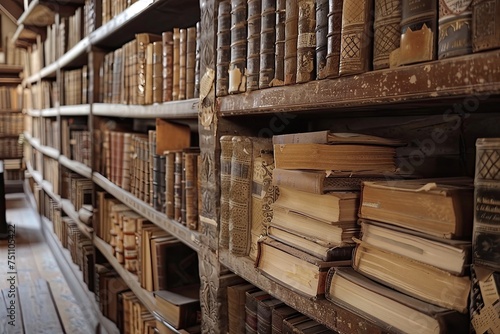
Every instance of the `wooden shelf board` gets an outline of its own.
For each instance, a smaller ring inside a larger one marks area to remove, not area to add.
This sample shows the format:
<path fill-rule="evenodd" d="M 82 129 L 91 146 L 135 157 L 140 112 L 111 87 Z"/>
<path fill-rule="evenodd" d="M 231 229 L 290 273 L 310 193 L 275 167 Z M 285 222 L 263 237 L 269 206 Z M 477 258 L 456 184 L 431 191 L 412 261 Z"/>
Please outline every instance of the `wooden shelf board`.
<path fill-rule="evenodd" d="M 51 183 L 45 180 L 43 180 L 43 178 L 40 172 L 33 170 L 33 169 L 30 162 L 27 162 L 26 165 L 28 171 L 37 184 L 39 184 L 46 193 L 54 200 L 59 204 L 61 199 L 59 195 L 55 194 L 53 191 L 53 187 Z"/>
<path fill-rule="evenodd" d="M 217 103 L 222 116 L 245 115 L 252 115 L 260 113 L 294 112 L 311 111 L 350 111 L 364 108 L 379 109 L 383 104 L 387 110 L 392 105 L 397 108 L 402 104 L 408 106 L 412 102 L 419 102 L 418 106 L 413 104 L 414 109 L 421 108 L 420 102 L 424 101 L 428 104 L 440 105 L 444 103 L 451 104 L 445 99 L 462 99 L 472 96 L 485 97 L 489 94 L 499 94 L 500 86 L 500 50 L 475 54 L 397 68 L 367 72 L 363 74 L 333 79 L 317 80 L 302 84 L 276 87 L 239 94 L 219 97 Z"/>
<path fill-rule="evenodd" d="M 58 109 L 56 108 L 46 108 L 48 109 L 44 109 L 40 110 L 40 116 L 43 117 L 56 117 L 58 114 Z"/>
<path fill-rule="evenodd" d="M 87 53 L 86 53 L 90 46 L 90 41 L 89 37 L 85 37 L 78 42 L 75 46 L 58 59 L 57 63 L 61 69 L 80 67 L 88 63 L 88 57 Z"/>
<path fill-rule="evenodd" d="M 28 7 L 19 18 L 17 22 L 18 25 L 22 24 L 27 25 L 32 25 L 41 27 L 46 26 L 53 24 L 55 19 L 55 15 L 54 11 L 44 4 L 44 2 L 39 0 L 32 0 Z"/>
<path fill-rule="evenodd" d="M 9 113 L 19 113 L 23 111 L 20 109 L 0 109 L 0 114 Z"/>
<path fill-rule="evenodd" d="M 116 16 L 111 20 L 90 34 L 90 38 L 91 44 L 108 49 L 114 49 L 120 47 L 125 43 L 131 40 L 135 37 L 135 33 L 141 31 L 159 34 L 165 31 L 168 31 L 175 27 L 182 28 L 187 28 L 195 25 L 200 19 L 200 6 L 198 1 L 192 0 L 142 0 L 133 4 L 124 11 Z"/>
<path fill-rule="evenodd" d="M 80 220 L 77 212 L 76 212 L 74 207 L 72 203 L 67 199 L 61 199 L 61 207 L 64 212 L 76 223 L 78 228 L 82 234 L 83 234 L 88 238 L 92 240 L 93 236 L 93 228 L 85 224 Z"/>
<path fill-rule="evenodd" d="M 30 134 L 29 135 L 26 131 L 23 133 L 25 138 L 32 147 L 37 150 L 40 150 L 40 146 L 39 142 L 37 138 L 33 138 Z"/>
<path fill-rule="evenodd" d="M 57 62 L 54 62 L 50 64 L 41 69 L 39 75 L 40 79 L 53 78 L 55 78 L 57 73 L 58 66 Z"/>
<path fill-rule="evenodd" d="M 111 246 L 97 236 L 94 236 L 94 244 L 99 251 L 103 254 L 108 261 L 116 271 L 124 280 L 140 301 L 147 307 L 150 312 L 153 312 L 156 308 L 156 302 L 152 292 L 147 291 L 140 286 L 137 275 L 132 274 L 121 265 L 118 261 L 114 255 L 113 257 Z"/>
<path fill-rule="evenodd" d="M 60 106 L 59 109 L 59 114 L 62 116 L 86 116 L 90 115 L 90 105 L 88 104 L 83 104 L 79 105 L 68 105 Z"/>
<path fill-rule="evenodd" d="M 41 111 L 37 109 L 27 109 L 26 112 L 28 116 L 36 117 L 40 117 L 41 115 Z"/>
<path fill-rule="evenodd" d="M 17 134 L 0 134 L 0 138 L 5 139 L 10 138 L 10 139 L 14 138 L 18 138 L 20 136 Z"/>
<path fill-rule="evenodd" d="M 22 83 L 22 79 L 20 78 L 0 78 L 0 85 L 15 85 L 20 84 Z"/>
<path fill-rule="evenodd" d="M 125 191 L 98 173 L 94 172 L 93 175 L 93 181 L 99 186 L 116 198 L 147 219 L 174 236 L 197 252 L 199 250 L 200 242 L 200 236 L 199 232 L 188 229 L 187 227 L 169 219 L 167 217 L 164 213 L 157 211 L 146 203 L 140 200 L 127 191 Z"/>
<path fill-rule="evenodd" d="M 38 149 L 41 153 L 53 159 L 58 160 L 60 153 L 59 155 L 59 150 L 56 149 L 48 146 L 40 145 Z"/>
<path fill-rule="evenodd" d="M 0 75 L 6 74 L 11 75 L 15 75 L 15 74 L 19 75 L 23 70 L 23 66 L 13 65 L 0 64 Z"/>
<path fill-rule="evenodd" d="M 300 312 L 325 325 L 342 333 L 366 332 L 373 333 L 384 333 L 388 332 L 367 320 L 362 322 L 347 321 L 351 312 L 325 299 L 320 299 L 314 301 L 291 290 L 281 285 L 261 274 L 254 266 L 254 262 L 249 257 L 238 257 L 230 255 L 227 250 L 219 249 L 219 259 L 222 264 L 241 277 L 289 305 Z"/>
<path fill-rule="evenodd" d="M 24 84 L 29 84 L 31 85 L 39 81 L 40 79 L 40 74 L 39 72 L 30 76 L 25 80 Z"/>
<path fill-rule="evenodd" d="M 77 161 L 71 160 L 65 156 L 61 155 L 60 155 L 58 159 L 60 164 L 84 177 L 89 178 L 87 179 L 92 179 L 92 173 L 91 168 L 82 163 Z"/>
<path fill-rule="evenodd" d="M 36 41 L 37 33 L 29 29 L 23 24 L 19 24 L 16 29 L 15 33 L 14 33 L 12 38 L 12 42 L 17 44 L 20 40 L 21 41 L 25 43 L 32 44 L 36 43 Z"/>
<path fill-rule="evenodd" d="M 103 316 L 96 301 L 93 293 L 89 291 L 87 286 L 83 280 L 83 276 L 78 266 L 74 263 L 68 250 L 64 248 L 54 233 L 53 226 L 47 218 L 42 217 L 42 219 L 44 226 L 43 230 L 45 238 L 55 257 L 68 284 L 74 295 L 81 304 L 80 307 L 88 320 L 87 324 L 89 332 L 94 331 L 98 322 L 106 329 L 109 334 L 118 334 L 119 332 L 115 324 Z"/>
<path fill-rule="evenodd" d="M 149 105 L 135 105 L 117 104 L 95 103 L 92 106 L 92 115 L 114 117 L 141 118 L 169 118 L 176 119 L 174 118 L 194 119 L 198 117 L 198 99 L 190 99 L 188 100 L 175 101 Z"/>

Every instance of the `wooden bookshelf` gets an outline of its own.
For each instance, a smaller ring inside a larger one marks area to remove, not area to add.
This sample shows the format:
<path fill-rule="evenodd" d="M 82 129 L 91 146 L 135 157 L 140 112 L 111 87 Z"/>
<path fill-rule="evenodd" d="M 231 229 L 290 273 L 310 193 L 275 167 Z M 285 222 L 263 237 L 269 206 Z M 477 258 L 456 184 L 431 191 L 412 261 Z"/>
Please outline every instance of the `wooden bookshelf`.
<path fill-rule="evenodd" d="M 60 155 L 59 150 L 56 149 L 48 146 L 40 145 L 38 147 L 38 151 L 39 151 L 46 156 L 47 156 L 53 159 L 58 160 L 59 156 Z"/>
<path fill-rule="evenodd" d="M 86 64 L 88 59 L 87 51 L 90 46 L 90 41 L 89 37 L 85 37 L 78 43 L 57 60 L 58 66 L 62 69 L 73 67 L 80 67 Z"/>
<path fill-rule="evenodd" d="M 91 168 L 80 162 L 72 160 L 66 157 L 67 156 L 60 155 L 58 159 L 60 164 L 76 173 L 89 179 L 93 178 L 92 177 L 92 172 Z"/>
<path fill-rule="evenodd" d="M 199 232 L 191 230 L 177 222 L 174 221 L 167 218 L 166 214 L 165 214 L 156 210 L 148 204 L 140 200 L 128 192 L 125 191 L 97 172 L 94 172 L 92 178 L 95 183 L 113 196 L 150 221 L 163 229 L 177 238 L 192 249 L 198 251 L 200 244 L 200 237 Z"/>
<path fill-rule="evenodd" d="M 78 214 L 75 210 L 74 206 L 73 205 L 69 200 L 65 199 L 61 199 L 61 208 L 76 224 L 81 233 L 87 237 L 88 238 L 92 240 L 93 236 L 93 228 L 83 223 L 79 218 Z"/>
<path fill-rule="evenodd" d="M 187 100 L 182 100 L 150 105 L 134 105 L 116 104 L 94 103 L 92 106 L 92 114 L 98 116 L 116 117 L 137 118 L 144 118 L 185 119 L 197 119 L 198 115 L 198 99 L 191 99 Z"/>
<path fill-rule="evenodd" d="M 61 197 L 53 192 L 53 187 L 51 183 L 43 179 L 43 178 L 40 172 L 34 170 L 29 162 L 27 162 L 26 165 L 29 173 L 38 185 L 42 186 L 41 187 L 55 202 L 60 203 L 61 199 Z"/>
<path fill-rule="evenodd" d="M 438 113 L 443 113 L 443 108 L 434 109 L 440 106 L 448 106 L 455 101 L 459 101 L 471 95 L 480 96 L 500 95 L 500 54 L 497 50 L 397 68 L 368 72 L 358 75 L 343 77 L 336 79 L 317 80 L 302 84 L 275 87 L 217 98 L 222 116 L 251 115 L 262 113 L 315 111 L 320 110 L 330 113 L 360 111 L 371 111 L 373 116 L 379 115 L 382 104 L 385 109 L 397 110 L 405 112 L 410 108 L 415 109 L 415 102 L 423 103 L 422 108 L 426 106 Z"/>
<path fill-rule="evenodd" d="M 46 109 L 41 109 L 40 112 L 40 116 L 43 117 L 56 117 L 58 114 L 58 109 L 56 108 L 48 108 Z"/>
<path fill-rule="evenodd" d="M 45 79 L 52 79 L 56 77 L 58 67 L 58 63 L 56 62 L 55 62 L 48 65 L 41 69 L 39 73 L 39 77 L 35 78 L 38 80 Z"/>
<path fill-rule="evenodd" d="M 0 114 L 18 113 L 22 112 L 22 110 L 20 109 L 0 109 Z"/>

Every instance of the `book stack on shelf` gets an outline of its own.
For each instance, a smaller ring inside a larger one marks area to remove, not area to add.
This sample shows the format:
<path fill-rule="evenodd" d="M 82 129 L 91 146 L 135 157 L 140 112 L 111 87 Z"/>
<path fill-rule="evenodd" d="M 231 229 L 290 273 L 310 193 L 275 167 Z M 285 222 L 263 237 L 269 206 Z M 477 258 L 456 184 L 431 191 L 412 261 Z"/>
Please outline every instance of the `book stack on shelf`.
<path fill-rule="evenodd" d="M 80 162 L 90 167 L 91 163 L 90 159 L 91 149 L 90 131 L 88 129 L 88 122 L 86 117 L 61 117 L 61 130 L 60 134 L 61 140 L 61 154 L 69 159 Z"/>
<path fill-rule="evenodd" d="M 279 185 L 279 196 L 273 205 L 273 217 L 267 228 L 268 238 L 260 239 L 256 266 L 262 273 L 295 290 L 312 298 L 316 298 L 323 295 L 326 272 L 330 267 L 350 265 L 353 243 L 352 237 L 358 237 L 359 229 L 356 223 L 359 200 L 360 182 L 364 179 L 356 177 L 356 173 L 364 173 L 368 176 L 380 178 L 396 171 L 395 158 L 395 146 L 400 146 L 402 142 L 367 135 L 332 133 L 325 131 L 300 133 L 273 136 L 275 168 L 273 174 L 273 183 Z M 324 189 L 326 174 L 332 186 L 328 191 Z M 289 268 L 303 268 L 296 271 L 291 272 Z M 316 184 L 308 183 L 316 178 Z M 352 173 L 353 179 L 348 178 Z M 282 267 L 276 263 L 283 263 Z"/>
<path fill-rule="evenodd" d="M 145 33 L 136 34 L 136 38 L 116 50 L 105 55 L 100 71 L 102 75 L 100 91 L 100 101 L 106 103 L 115 103 L 149 105 L 155 103 L 161 103 L 170 101 L 190 99 L 198 97 L 199 88 L 194 84 L 199 82 L 199 69 L 196 65 L 196 50 L 199 50 L 196 26 L 185 29 L 175 28 L 171 31 L 164 32 L 160 35 Z"/>
<path fill-rule="evenodd" d="M 5 114 L 0 114 L 0 136 L 17 136 L 23 132 L 24 124 L 24 116 L 20 113 L 9 113 Z"/>
<path fill-rule="evenodd" d="M 471 277 L 472 283 L 470 303 L 470 309 L 471 323 L 476 333 L 494 332 L 498 330 L 500 321 L 500 316 L 496 310 L 499 304 L 500 278 L 500 250 L 499 245 L 500 238 L 498 208 L 500 196 L 500 179 L 499 175 L 500 165 L 499 155 L 500 151 L 500 138 L 478 138 L 476 144 L 476 158 L 474 186 L 474 209 L 473 244 Z"/>
<path fill-rule="evenodd" d="M 438 330 L 448 332 L 465 333 L 469 330 L 467 324 L 468 301 L 471 283 L 468 272 L 471 246 L 473 189 L 471 178 L 444 178 L 421 180 L 398 180 L 363 182 L 359 215 L 362 228 L 362 233 L 353 255 L 353 267 L 357 273 L 347 269 L 331 269 L 327 286 L 327 299 L 359 311 L 375 321 L 394 327 L 404 332 L 410 332 L 416 328 L 426 331 Z M 386 302 L 391 299 L 398 302 Z"/>
<path fill-rule="evenodd" d="M 47 146 L 52 148 L 59 149 L 60 145 L 60 138 L 59 123 L 57 118 L 53 117 L 41 118 L 41 133 L 44 135 L 40 137 L 40 145 Z"/>
<path fill-rule="evenodd" d="M 22 93 L 21 95 L 22 90 L 20 86 L 15 87 L 3 86 L 0 89 L 0 109 L 7 110 L 20 110 L 23 108 L 22 99 Z"/>
<path fill-rule="evenodd" d="M 54 108 L 59 101 L 59 91 L 57 82 L 44 80 L 36 84 L 32 85 L 30 91 L 32 95 L 30 99 L 32 109 L 36 110 Z"/>
<path fill-rule="evenodd" d="M 61 75 L 64 83 L 61 98 L 60 105 L 77 105 L 84 104 L 88 103 L 87 89 L 88 85 L 87 80 L 87 75 L 88 73 L 87 66 L 83 66 L 82 68 L 69 71 L 63 71 Z"/>

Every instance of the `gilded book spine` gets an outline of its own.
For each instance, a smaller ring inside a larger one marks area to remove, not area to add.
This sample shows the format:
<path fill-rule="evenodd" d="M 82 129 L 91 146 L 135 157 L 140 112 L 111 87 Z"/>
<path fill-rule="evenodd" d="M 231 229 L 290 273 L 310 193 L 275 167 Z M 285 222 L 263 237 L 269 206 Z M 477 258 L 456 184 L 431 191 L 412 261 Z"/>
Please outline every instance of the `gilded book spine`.
<path fill-rule="evenodd" d="M 163 99 L 162 100 L 163 90 L 163 77 L 162 54 L 162 49 L 163 47 L 162 42 L 153 42 L 152 66 L 152 85 L 153 103 L 161 103 Z"/>
<path fill-rule="evenodd" d="M 374 70 L 381 69 L 389 67 L 389 56 L 392 51 L 400 47 L 401 32 L 400 34 L 401 10 L 401 0 L 375 0 L 374 27 L 374 32 L 373 67 Z"/>
<path fill-rule="evenodd" d="M 187 29 L 187 35 L 186 58 L 186 99 L 190 99 L 194 98 L 195 86 L 195 70 L 196 48 L 196 27 L 191 27 Z"/>
<path fill-rule="evenodd" d="M 298 0 L 298 28 L 297 51 L 297 72 L 296 83 L 302 83 L 307 82 L 315 79 L 315 60 L 316 38 L 315 29 L 316 23 L 315 0 Z"/>
<path fill-rule="evenodd" d="M 163 50 L 163 57 L 162 61 L 163 65 L 163 101 L 167 102 L 172 100 L 173 76 L 173 32 L 169 31 L 162 34 Z"/>
<path fill-rule="evenodd" d="M 200 22 L 197 22 L 196 26 L 196 30 L 195 61 L 195 67 L 194 88 L 194 97 L 197 98 L 199 97 L 200 87 L 200 57 L 201 55 L 200 50 L 201 46 L 200 41 L 201 37 L 200 26 Z"/>
<path fill-rule="evenodd" d="M 231 35 L 230 31 L 231 25 L 231 5 L 229 0 L 219 2 L 218 19 L 217 46 L 216 87 L 216 96 L 224 96 L 228 94 L 228 73 L 231 54 L 230 44 L 231 42 Z"/>
<path fill-rule="evenodd" d="M 286 4 L 286 0 L 276 0 L 276 33 L 275 56 L 275 78 L 272 82 L 272 86 L 279 86 L 284 85 L 284 66 L 285 44 L 285 34 Z"/>
<path fill-rule="evenodd" d="M 474 0 L 472 6 L 473 19 L 472 20 L 472 43 L 473 51 L 475 52 L 492 49 L 500 47 L 500 0 Z"/>
<path fill-rule="evenodd" d="M 246 86 L 245 69 L 247 64 L 246 60 L 247 54 L 247 4 L 246 0 L 233 0 L 231 3 L 231 56 L 229 68 L 229 87 L 228 92 L 231 94 L 246 92 Z"/>
<path fill-rule="evenodd" d="M 328 15 L 329 5 L 328 0 L 317 0 L 316 3 L 316 73 L 317 79 L 323 79 L 327 77 L 326 68 L 327 45 L 328 23 Z"/>
<path fill-rule="evenodd" d="M 351 75 L 365 72 L 370 69 L 372 50 L 372 29 L 373 11 L 372 13 L 373 2 L 368 0 L 345 0 L 343 6 L 342 21 L 341 44 L 340 62 L 339 69 L 339 75 Z"/>
<path fill-rule="evenodd" d="M 472 27 L 472 0 L 465 1 L 445 0 L 440 0 L 439 5 L 439 16 L 438 27 L 439 31 L 438 38 L 438 58 L 440 59 L 463 55 L 472 53 L 472 35 L 471 31 Z"/>
<path fill-rule="evenodd" d="M 285 85 L 292 84 L 296 84 L 297 58 L 297 48 L 298 26 L 298 9 L 297 0 L 286 0 L 285 36 L 284 66 Z"/>
<path fill-rule="evenodd" d="M 186 80 L 187 68 L 186 64 L 187 58 L 187 29 L 180 29 L 179 50 L 179 100 L 183 100 L 186 99 Z"/>
<path fill-rule="evenodd" d="M 247 73 L 246 71 L 247 87 L 248 90 L 254 90 L 259 89 L 259 80 L 260 58 L 261 36 L 261 16 L 262 4 L 261 0 L 249 0 L 247 4 L 248 6 L 248 16 L 247 20 L 248 24 L 247 35 Z"/>
<path fill-rule="evenodd" d="M 274 77 L 276 34 L 275 35 L 276 15 L 276 0 L 263 0 L 262 3 L 261 26 L 260 63 L 259 84 L 259 88 L 261 89 L 270 87 L 270 83 Z"/>
<path fill-rule="evenodd" d="M 174 27 L 173 34 L 173 77 L 172 100 L 179 100 L 179 87 L 180 65 L 180 29 Z"/>

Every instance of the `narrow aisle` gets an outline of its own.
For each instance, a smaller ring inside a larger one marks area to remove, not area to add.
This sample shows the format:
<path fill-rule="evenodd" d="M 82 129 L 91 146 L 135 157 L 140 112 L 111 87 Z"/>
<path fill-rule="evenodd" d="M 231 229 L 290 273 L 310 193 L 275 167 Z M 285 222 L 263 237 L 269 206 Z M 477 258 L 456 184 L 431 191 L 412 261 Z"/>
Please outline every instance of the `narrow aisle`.
<path fill-rule="evenodd" d="M 73 333 L 82 334 L 93 333 L 89 327 L 86 319 L 64 277 L 59 266 L 43 236 L 38 215 L 29 204 L 24 194 L 9 194 L 6 199 L 7 221 L 15 226 L 15 247 L 10 249 L 15 251 L 15 265 L 17 269 L 17 275 L 15 285 L 34 282 L 38 277 L 48 281 L 63 324 L 67 333 Z M 8 240 L 0 240 L 0 289 L 9 288 L 10 284 L 8 280 L 12 275 L 7 274 L 11 271 L 9 267 L 12 263 L 8 261 Z"/>

